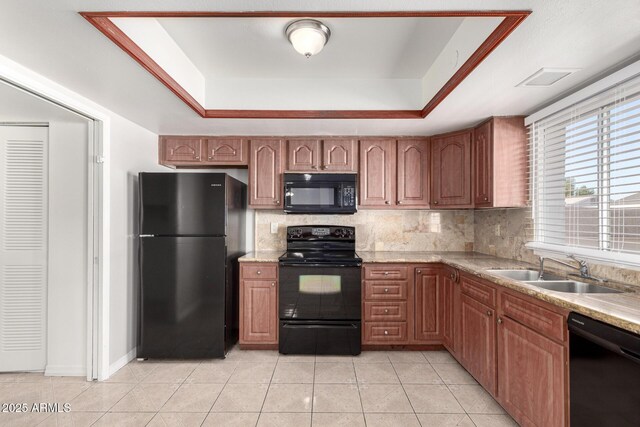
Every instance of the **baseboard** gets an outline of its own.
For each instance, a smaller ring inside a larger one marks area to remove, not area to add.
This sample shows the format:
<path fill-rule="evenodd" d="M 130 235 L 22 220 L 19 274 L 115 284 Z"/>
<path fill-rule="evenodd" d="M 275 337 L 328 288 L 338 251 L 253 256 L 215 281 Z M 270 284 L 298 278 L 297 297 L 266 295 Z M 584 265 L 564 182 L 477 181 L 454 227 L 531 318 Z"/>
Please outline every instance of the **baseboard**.
<path fill-rule="evenodd" d="M 75 365 L 48 365 L 45 367 L 44 376 L 81 376 L 86 377 L 87 373 L 85 366 Z"/>
<path fill-rule="evenodd" d="M 135 346 L 133 349 L 110 365 L 109 368 L 109 377 L 110 377 L 136 357 L 137 349 Z"/>

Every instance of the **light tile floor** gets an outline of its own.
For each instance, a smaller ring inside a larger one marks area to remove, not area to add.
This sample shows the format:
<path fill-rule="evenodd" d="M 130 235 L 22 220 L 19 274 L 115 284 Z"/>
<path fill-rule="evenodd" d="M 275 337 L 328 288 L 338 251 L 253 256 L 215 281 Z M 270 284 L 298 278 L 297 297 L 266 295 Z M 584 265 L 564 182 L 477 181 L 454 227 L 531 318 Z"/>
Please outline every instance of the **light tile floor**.
<path fill-rule="evenodd" d="M 186 362 L 162 361 L 132 361 L 105 382 L 89 382 L 73 377 L 45 377 L 40 374 L 0 374 L 0 403 L 69 402 L 72 412 L 55 414 L 39 413 L 19 414 L 0 413 L 0 426 L 151 426 L 260 426 L 296 427 L 313 426 L 424 426 L 437 427 L 442 426 L 497 427 L 517 425 L 492 398 L 446 351 L 418 352 L 365 352 L 356 357 L 328 356 L 283 356 L 274 351 L 244 351 L 234 348 L 225 360 Z"/>

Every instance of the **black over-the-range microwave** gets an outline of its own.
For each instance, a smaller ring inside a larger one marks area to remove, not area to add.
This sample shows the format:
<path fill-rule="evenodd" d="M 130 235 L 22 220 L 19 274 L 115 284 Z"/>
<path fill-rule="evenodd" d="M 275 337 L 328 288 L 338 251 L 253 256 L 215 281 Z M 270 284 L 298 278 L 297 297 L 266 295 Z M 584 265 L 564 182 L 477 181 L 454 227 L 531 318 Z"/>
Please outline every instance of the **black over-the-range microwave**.
<path fill-rule="evenodd" d="M 353 173 L 284 173 L 284 212 L 291 214 L 354 214 L 357 210 L 357 174 Z"/>

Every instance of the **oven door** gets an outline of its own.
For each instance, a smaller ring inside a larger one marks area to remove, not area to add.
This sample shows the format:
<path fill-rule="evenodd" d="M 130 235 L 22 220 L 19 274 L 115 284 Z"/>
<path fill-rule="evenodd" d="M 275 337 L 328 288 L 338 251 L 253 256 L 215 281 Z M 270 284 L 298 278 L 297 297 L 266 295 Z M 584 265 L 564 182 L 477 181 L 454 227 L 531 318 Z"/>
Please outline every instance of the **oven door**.
<path fill-rule="evenodd" d="M 281 320 L 361 320 L 361 266 L 345 266 L 318 264 L 295 264 L 293 265 L 281 265 L 279 271 L 279 316 Z"/>

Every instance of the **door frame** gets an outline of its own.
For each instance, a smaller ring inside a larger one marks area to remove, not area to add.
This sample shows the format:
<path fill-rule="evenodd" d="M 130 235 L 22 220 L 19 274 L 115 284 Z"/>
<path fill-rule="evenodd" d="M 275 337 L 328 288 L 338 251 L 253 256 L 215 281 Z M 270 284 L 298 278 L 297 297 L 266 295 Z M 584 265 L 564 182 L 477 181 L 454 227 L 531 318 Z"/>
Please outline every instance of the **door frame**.
<path fill-rule="evenodd" d="M 87 290 L 86 313 L 87 335 L 86 362 L 86 375 L 88 380 L 106 380 L 109 376 L 109 250 L 110 244 L 109 233 L 110 227 L 109 212 L 109 175 L 108 160 L 110 136 L 110 117 L 112 113 L 90 100 L 5 57 L 0 55 L 0 83 L 6 84 L 49 103 L 81 116 L 89 121 L 87 171 L 88 186 L 87 225 Z"/>

